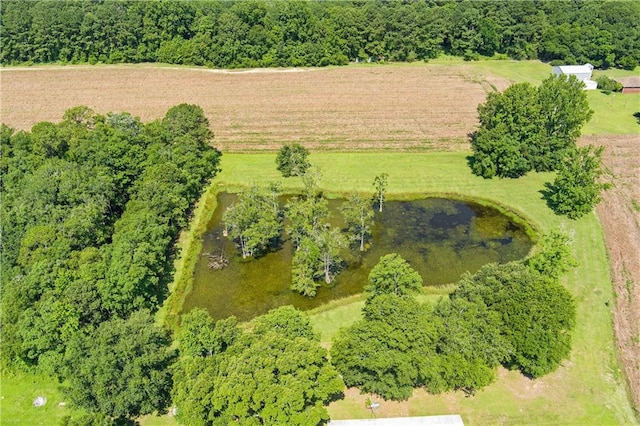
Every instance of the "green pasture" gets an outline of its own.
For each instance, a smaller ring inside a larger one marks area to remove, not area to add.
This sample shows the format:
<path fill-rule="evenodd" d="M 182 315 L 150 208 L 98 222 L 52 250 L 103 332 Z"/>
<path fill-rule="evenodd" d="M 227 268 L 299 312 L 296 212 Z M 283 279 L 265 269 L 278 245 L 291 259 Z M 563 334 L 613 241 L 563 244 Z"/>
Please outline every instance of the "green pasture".
<path fill-rule="evenodd" d="M 419 390 L 405 405 L 403 411 L 412 415 L 461 414 L 466 424 L 637 424 L 624 385 L 624 381 L 616 357 L 611 311 L 614 301 L 602 231 L 594 213 L 575 222 L 554 215 L 542 199 L 540 191 L 552 175 L 534 173 L 517 180 L 505 179 L 486 180 L 470 174 L 465 153 L 312 153 L 310 161 L 322 171 L 321 188 L 330 196 L 353 191 L 372 192 L 374 175 L 384 172 L 389 174 L 388 196 L 399 199 L 414 197 L 418 195 L 452 195 L 464 198 L 476 198 L 499 206 L 530 221 L 536 229 L 543 231 L 561 227 L 573 237 L 575 252 L 580 264 L 564 281 L 578 302 L 578 319 L 571 358 L 556 372 L 533 382 L 516 372 L 501 371 L 499 380 L 470 398 L 458 392 L 434 396 Z M 251 182 L 266 184 L 272 181 L 282 182 L 285 190 L 298 190 L 303 187 L 300 178 L 283 179 L 275 168 L 275 154 L 224 154 L 216 185 L 219 190 L 234 191 Z M 358 320 L 363 302 L 362 297 L 354 297 L 334 302 L 311 312 L 312 322 L 320 333 L 323 346 L 329 347 L 331 339 L 339 329 Z M 333 418 L 368 418 L 372 413 L 350 399 L 333 403 L 329 409 Z M 427 303 L 433 303 L 440 295 L 431 293 L 422 299 Z"/>

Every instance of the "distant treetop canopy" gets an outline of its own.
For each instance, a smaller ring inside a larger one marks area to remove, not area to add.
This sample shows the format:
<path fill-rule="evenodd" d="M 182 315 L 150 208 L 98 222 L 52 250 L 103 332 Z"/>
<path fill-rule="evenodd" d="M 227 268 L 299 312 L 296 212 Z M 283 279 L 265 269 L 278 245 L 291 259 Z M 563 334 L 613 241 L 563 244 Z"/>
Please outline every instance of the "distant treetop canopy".
<path fill-rule="evenodd" d="M 589 62 L 598 68 L 617 67 L 632 69 L 640 63 L 640 6 L 640 2 L 604 1 L 561 2 L 552 0 L 507 2 L 483 1 L 392 2 L 380 1 L 324 1 L 292 2 L 251 0 L 247 1 L 91 1 L 75 0 L 62 2 L 7 0 L 0 2 L 1 25 L 0 64 L 63 62 L 80 63 L 158 62 L 228 68 L 249 67 L 344 65 L 350 61 L 403 61 L 428 60 L 444 53 L 463 57 L 468 60 L 499 54 L 516 59 L 537 59 L 568 64 Z"/>

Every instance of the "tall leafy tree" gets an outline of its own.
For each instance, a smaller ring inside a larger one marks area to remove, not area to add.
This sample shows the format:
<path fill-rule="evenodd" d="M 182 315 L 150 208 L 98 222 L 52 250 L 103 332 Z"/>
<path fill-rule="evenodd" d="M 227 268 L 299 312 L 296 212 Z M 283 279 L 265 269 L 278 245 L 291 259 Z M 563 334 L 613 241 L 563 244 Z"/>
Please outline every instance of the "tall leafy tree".
<path fill-rule="evenodd" d="M 308 160 L 309 152 L 305 147 L 297 143 L 282 146 L 278 152 L 276 159 L 277 169 L 281 172 L 284 177 L 301 176 L 305 174 L 310 165 Z"/>
<path fill-rule="evenodd" d="M 309 297 L 314 297 L 320 284 L 317 280 L 320 269 L 320 252 L 319 248 L 312 238 L 308 236 L 304 236 L 294 254 L 292 261 L 292 280 L 291 289 Z"/>
<path fill-rule="evenodd" d="M 239 200 L 225 211 L 223 218 L 227 235 L 238 243 L 243 258 L 256 255 L 268 248 L 270 244 L 280 236 L 282 225 L 282 219 L 279 213 L 274 210 L 268 193 L 253 185 L 239 195 Z"/>
<path fill-rule="evenodd" d="M 169 348 L 170 340 L 166 332 L 156 327 L 153 319 L 148 311 L 137 311 L 127 320 L 117 318 L 104 322 L 93 332 L 86 334 L 78 334 L 68 343 L 65 355 L 63 375 L 66 380 L 64 391 L 73 403 L 90 411 L 104 414 L 115 419 L 132 419 L 141 415 L 163 410 L 170 403 L 171 376 L 170 367 L 175 358 L 174 352 Z"/>
<path fill-rule="evenodd" d="M 377 394 L 388 400 L 406 400 L 412 393 L 414 388 L 428 383 L 432 386 L 438 388 L 438 364 L 436 359 L 435 346 L 440 326 L 437 320 L 431 316 L 430 311 L 412 298 L 405 298 L 392 294 L 385 294 L 367 301 L 363 310 L 363 319 L 351 326 L 340 330 L 333 340 L 331 351 L 332 362 L 343 377 L 346 385 L 358 387 L 361 392 Z"/>
<path fill-rule="evenodd" d="M 328 214 L 328 203 L 325 197 L 307 196 L 303 197 L 295 197 L 290 200 L 285 209 L 285 214 L 290 223 L 286 229 L 292 240 L 295 247 L 299 248 L 303 238 L 311 236 L 321 225 Z"/>
<path fill-rule="evenodd" d="M 542 134 L 538 144 L 532 147 L 531 155 L 534 160 L 533 164 L 536 171 L 549 171 L 558 169 L 565 155 L 575 147 L 575 143 L 580 135 L 582 126 L 589 121 L 593 114 L 589 106 L 583 83 L 574 76 L 551 76 L 544 80 L 538 89 L 538 101 L 542 126 Z"/>
<path fill-rule="evenodd" d="M 379 212 L 383 212 L 383 205 L 385 201 L 385 197 L 386 191 L 388 184 L 388 173 L 383 173 L 376 176 L 374 179 L 373 185 L 375 189 L 375 198 L 378 204 L 379 208 Z"/>
<path fill-rule="evenodd" d="M 316 231 L 312 238 L 318 249 L 319 255 L 319 264 L 325 281 L 328 285 L 332 282 L 340 265 L 341 259 L 339 255 L 342 248 L 346 247 L 346 240 L 338 228 L 332 228 L 327 224 Z"/>
<path fill-rule="evenodd" d="M 574 76 L 549 76 L 537 89 L 527 83 L 519 83 L 511 86 L 502 93 L 490 93 L 485 103 L 478 106 L 480 128 L 472 135 L 471 142 L 474 155 L 471 164 L 473 172 L 486 178 L 499 177 L 517 178 L 532 170 L 541 171 L 549 171 L 556 170 L 565 154 L 574 148 L 582 126 L 590 119 L 592 112 L 589 108 L 582 82 L 578 81 Z"/>
<path fill-rule="evenodd" d="M 365 292 L 371 297 L 384 294 L 393 294 L 397 296 L 405 296 L 418 294 L 423 292 L 423 282 L 422 278 L 418 272 L 410 266 L 408 262 L 396 253 L 393 253 L 382 256 L 379 261 L 372 269 L 368 278 L 368 283 L 365 287 Z"/>
<path fill-rule="evenodd" d="M 558 214 L 565 215 L 571 219 L 577 219 L 592 211 L 601 199 L 601 191 L 609 189 L 612 185 L 608 182 L 602 182 L 601 178 L 609 173 L 602 164 L 601 158 L 604 147 L 596 147 L 590 146 L 570 150 L 563 160 L 554 182 L 546 185 L 547 189 L 545 196 L 550 207 Z"/>
<path fill-rule="evenodd" d="M 578 263 L 574 256 L 571 237 L 560 230 L 554 230 L 543 235 L 539 244 L 540 248 L 533 256 L 529 257 L 526 261 L 527 266 L 539 273 L 542 277 L 546 277 L 553 280 L 557 280 L 572 268 L 578 266 Z"/>
<path fill-rule="evenodd" d="M 190 356 L 200 356 L 205 357 L 224 352 L 239 336 L 240 331 L 237 325 L 237 321 L 235 317 L 231 317 L 215 322 L 205 310 L 196 308 L 188 313 L 183 315 L 181 319 L 180 329 L 177 337 L 179 350 L 181 355 Z"/>
<path fill-rule="evenodd" d="M 434 314 L 442 323 L 443 327 L 436 345 L 442 379 L 443 390 L 460 389 L 470 394 L 494 381 L 496 377 L 496 366 L 507 360 L 512 349 L 511 345 L 502 333 L 503 324 L 500 316 L 497 312 L 489 310 L 483 303 L 472 302 L 462 298 L 443 298 L 435 305 Z"/>
<path fill-rule="evenodd" d="M 326 350 L 321 347 L 318 338 L 306 316 L 291 307 L 282 307 L 254 320 L 254 330 L 245 333 L 223 350 L 210 356 L 193 356 L 181 360 L 174 376 L 174 399 L 178 408 L 178 418 L 186 424 L 207 425 L 222 423 L 304 425 L 315 425 L 324 423 L 329 419 L 325 405 L 342 394 L 344 383 L 335 369 L 328 361 Z"/>
<path fill-rule="evenodd" d="M 529 146 L 537 144 L 539 135 L 539 111 L 537 89 L 528 83 L 519 83 L 511 86 L 502 93 L 493 92 L 488 94 L 486 102 L 478 106 L 478 112 L 480 123 L 480 128 L 472 137 L 472 146 L 474 153 L 472 168 L 475 173 L 487 178 L 496 176 L 503 177 L 519 177 L 532 169 L 532 160 L 528 154 Z"/>
<path fill-rule="evenodd" d="M 475 303 L 484 303 L 489 310 L 497 312 L 503 322 L 502 333 L 513 349 L 505 364 L 519 369 L 524 373 L 533 377 L 538 377 L 556 370 L 564 359 L 568 358 L 571 348 L 571 332 L 576 322 L 576 311 L 575 302 L 569 292 L 556 281 L 543 277 L 520 262 L 513 262 L 503 265 L 491 264 L 487 265 L 474 275 L 467 275 L 462 278 L 459 288 L 453 293 L 452 298 L 462 298 Z"/>

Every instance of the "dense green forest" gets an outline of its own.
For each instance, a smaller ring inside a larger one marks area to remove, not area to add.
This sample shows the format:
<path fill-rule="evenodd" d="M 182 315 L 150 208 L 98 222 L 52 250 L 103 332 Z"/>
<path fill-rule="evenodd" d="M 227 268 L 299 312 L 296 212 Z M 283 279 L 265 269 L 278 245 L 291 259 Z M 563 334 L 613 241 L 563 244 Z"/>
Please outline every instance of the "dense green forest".
<path fill-rule="evenodd" d="M 589 62 L 600 68 L 617 67 L 632 69 L 640 63 L 640 2 L 598 0 L 590 1 L 452 1 L 448 0 L 396 1 L 373 0 L 345 1 L 126 1 L 36 1 L 6 0 L 0 3 L 1 34 L 0 43 L 0 64 L 39 63 L 86 63 L 159 62 L 229 68 L 248 67 L 344 65 L 350 61 L 404 61 L 427 60 L 442 54 L 462 56 L 469 60 L 497 54 L 516 59 L 538 59 L 572 64 Z"/>
<path fill-rule="evenodd" d="M 171 377 L 166 368 L 173 358 L 167 333 L 153 325 L 151 314 L 167 296 L 167 284 L 171 280 L 174 243 L 181 228 L 185 226 L 192 206 L 206 184 L 217 172 L 220 153 L 208 145 L 213 136 L 201 107 L 183 104 L 170 109 L 163 119 L 146 124 L 127 113 L 97 114 L 85 106 L 68 109 L 61 123 L 40 122 L 29 131 L 14 131 L 3 124 L 0 132 L 2 153 L 1 174 L 2 209 L 1 214 L 2 241 L 1 252 L 2 274 L 1 287 L 2 367 L 35 367 L 52 376 L 70 380 L 69 394 L 74 402 L 115 418 L 152 411 L 166 403 Z M 87 395 L 92 386 L 102 386 L 121 400 L 107 406 Z M 138 359 L 136 368 L 111 368 L 128 360 Z M 152 397 L 138 392 L 141 386 L 147 387 Z M 122 371 L 122 375 L 114 380 L 113 371 Z"/>

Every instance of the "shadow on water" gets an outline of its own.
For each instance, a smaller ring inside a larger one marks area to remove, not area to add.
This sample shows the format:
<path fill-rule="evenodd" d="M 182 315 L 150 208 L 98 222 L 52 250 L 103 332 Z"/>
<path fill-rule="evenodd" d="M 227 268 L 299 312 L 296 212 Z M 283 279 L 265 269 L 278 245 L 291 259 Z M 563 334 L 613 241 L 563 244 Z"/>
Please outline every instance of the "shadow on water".
<path fill-rule="evenodd" d="M 223 193 L 218 196 L 218 207 L 210 222 L 194 277 L 193 289 L 184 302 L 184 313 L 197 306 L 207 309 L 216 320 L 235 314 L 239 320 L 246 320 L 279 306 L 290 304 L 302 310 L 314 308 L 332 300 L 360 293 L 371 269 L 383 255 L 394 252 L 405 258 L 421 275 L 426 286 L 437 286 L 457 281 L 465 271 L 476 272 L 482 265 L 492 262 L 503 263 L 526 256 L 532 244 L 524 229 L 493 208 L 470 203 L 438 198 L 431 198 L 415 201 L 388 201 L 382 214 L 376 211 L 375 222 L 369 248 L 363 255 L 356 249 L 342 253 L 347 265 L 330 286 L 323 285 L 315 298 L 307 298 L 290 290 L 292 249 L 290 241 L 284 239 L 280 250 L 270 252 L 257 259 L 242 259 L 234 244 L 222 236 L 221 213 L 236 199 L 235 195 Z M 229 265 L 221 270 L 214 271 L 208 267 L 209 255 L 222 253 L 229 258 Z M 335 226 L 342 226 L 339 208 L 344 200 L 329 200 L 330 222 Z"/>

